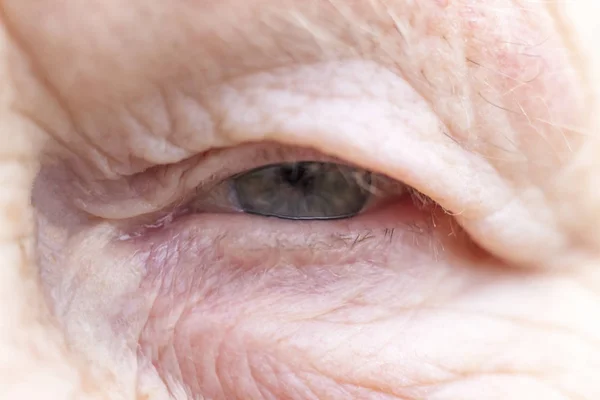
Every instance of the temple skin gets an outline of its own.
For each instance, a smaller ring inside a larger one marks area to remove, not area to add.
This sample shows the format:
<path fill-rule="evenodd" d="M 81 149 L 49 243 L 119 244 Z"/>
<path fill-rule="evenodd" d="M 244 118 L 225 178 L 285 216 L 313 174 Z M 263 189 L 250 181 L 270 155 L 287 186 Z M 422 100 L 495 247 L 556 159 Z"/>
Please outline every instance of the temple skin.
<path fill-rule="evenodd" d="M 0 197 L 0 398 L 156 399 L 600 399 L 600 257 L 598 172 L 599 58 L 595 47 L 597 7 L 593 2 L 333 0 L 122 1 L 41 1 L 1 0 L 2 33 L 0 181 L 4 190 Z M 336 221 L 287 221 L 212 210 L 210 185 L 262 164 L 308 158 L 325 158 L 358 165 L 408 185 L 422 195 L 400 197 L 383 190 L 374 206 L 355 218 Z"/>

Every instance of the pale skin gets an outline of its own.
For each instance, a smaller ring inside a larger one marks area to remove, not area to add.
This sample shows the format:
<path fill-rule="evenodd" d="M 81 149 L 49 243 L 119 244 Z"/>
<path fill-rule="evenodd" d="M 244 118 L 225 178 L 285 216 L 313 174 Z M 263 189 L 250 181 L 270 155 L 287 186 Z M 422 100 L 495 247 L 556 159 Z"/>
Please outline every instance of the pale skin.
<path fill-rule="evenodd" d="M 600 399 L 600 195 L 598 191 L 600 90 L 596 24 L 600 11 L 594 1 L 540 2 L 509 0 L 396 0 L 50 1 L 3 0 L 1 4 L 0 215 L 0 399 L 460 399 Z M 354 218 L 334 221 L 288 221 L 208 208 L 206 182 L 226 181 L 231 175 L 265 164 L 308 158 L 350 163 L 410 186 L 423 195 L 396 197 L 380 192 L 375 205 Z M 194 210 L 171 215 L 183 204 L 199 204 Z"/>

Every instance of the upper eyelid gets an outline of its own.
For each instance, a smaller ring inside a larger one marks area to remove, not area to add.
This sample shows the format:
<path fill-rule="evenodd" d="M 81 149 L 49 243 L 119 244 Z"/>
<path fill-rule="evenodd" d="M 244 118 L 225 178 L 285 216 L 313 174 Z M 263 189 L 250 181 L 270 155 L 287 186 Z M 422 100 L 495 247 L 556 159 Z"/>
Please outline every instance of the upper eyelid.
<path fill-rule="evenodd" d="M 110 180 L 97 182 L 92 191 L 86 190 L 82 193 L 73 195 L 73 201 L 76 207 L 93 216 L 114 220 L 125 220 L 133 218 L 150 218 L 155 214 L 173 213 L 184 207 L 196 198 L 201 198 L 224 181 L 239 173 L 268 164 L 296 161 L 318 161 L 349 165 L 363 169 L 354 163 L 330 156 L 313 149 L 280 144 L 272 142 L 242 144 L 234 147 L 213 150 L 175 164 L 157 166 L 135 175 L 124 177 L 116 181 Z M 403 184 L 391 178 L 386 178 L 378 174 L 377 188 L 384 187 L 386 193 L 399 191 L 392 190 L 394 185 L 404 189 Z"/>

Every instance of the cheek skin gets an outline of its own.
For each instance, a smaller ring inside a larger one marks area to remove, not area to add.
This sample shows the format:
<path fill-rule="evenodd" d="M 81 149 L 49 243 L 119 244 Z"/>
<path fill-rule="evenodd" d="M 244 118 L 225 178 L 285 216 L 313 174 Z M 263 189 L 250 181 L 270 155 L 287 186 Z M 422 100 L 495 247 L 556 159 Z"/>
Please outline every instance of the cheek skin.
<path fill-rule="evenodd" d="M 589 316 L 600 313 L 595 296 L 582 294 L 567 278 L 509 268 L 479 250 L 442 210 L 418 209 L 410 202 L 398 202 L 349 220 L 322 222 L 294 222 L 241 215 L 186 215 L 165 226 L 123 240 L 124 229 L 106 221 L 86 226 L 60 246 L 51 222 L 40 220 L 42 271 L 56 314 L 66 330 L 71 346 L 95 362 L 99 374 L 104 374 L 134 395 L 154 395 L 161 399 L 172 393 L 200 394 L 210 399 L 234 399 L 261 398 L 259 393 L 274 393 L 271 398 L 381 399 L 387 397 L 419 400 L 439 391 L 439 399 L 479 399 L 481 391 L 493 386 L 503 386 L 507 398 L 552 398 L 547 389 L 563 381 L 575 393 L 590 393 L 590 377 L 580 373 L 600 369 L 595 357 L 600 328 L 589 324 Z M 528 377 L 534 373 L 544 377 L 550 365 L 555 373 L 540 383 Z"/>
<path fill-rule="evenodd" d="M 440 399 L 480 399 L 481 392 L 493 387 L 507 399 L 556 398 L 553 388 L 563 383 L 573 393 L 590 394 L 591 375 L 599 366 L 594 354 L 600 333 L 586 322 L 600 310 L 593 293 L 584 294 L 563 278 L 509 270 L 481 254 L 454 228 L 447 216 L 438 215 L 434 223 L 426 212 L 403 220 L 393 207 L 376 216 L 325 225 L 317 230 L 315 226 L 268 219 L 257 226 L 258 218 L 245 216 L 191 216 L 132 240 L 120 242 L 118 232 L 101 224 L 84 232 L 64 249 L 71 257 L 64 261 L 55 281 L 47 280 L 54 291 L 54 304 L 73 347 L 94 360 L 95 366 L 111 368 L 110 377 L 137 396 L 154 395 L 165 399 L 171 392 L 216 399 L 280 398 L 373 399 L 390 398 L 423 399 L 434 393 Z"/>
<path fill-rule="evenodd" d="M 129 241 L 115 244 L 119 252 L 131 253 L 135 248 L 144 262 L 144 274 L 135 298 L 152 299 L 138 308 L 127 308 L 115 321 L 140 320 L 141 313 L 145 322 L 139 333 L 138 354 L 141 363 L 162 377 L 169 376 L 194 393 L 201 393 L 209 398 L 259 398 L 257 386 L 273 392 L 293 374 L 314 374 L 308 383 L 305 376 L 296 377 L 287 390 L 307 391 L 307 385 L 318 391 L 341 391 L 340 386 L 318 370 L 309 368 L 308 360 L 298 360 L 288 363 L 284 354 L 296 354 L 295 348 L 286 346 L 289 335 L 311 341 L 313 324 L 359 327 L 389 319 L 405 319 L 400 310 L 416 310 L 432 302 L 439 302 L 465 288 L 465 282 L 451 265 L 468 255 L 477 259 L 467 238 L 452 223 L 449 217 L 440 213 L 432 217 L 430 211 L 418 212 L 412 205 L 401 203 L 349 221 L 300 223 L 246 216 L 192 216 Z M 369 398 L 376 395 L 371 389 L 356 387 L 352 398 Z M 276 369 L 278 376 L 274 383 L 270 377 Z M 436 255 L 443 258 L 446 262 L 436 262 Z M 441 280 L 445 281 L 444 288 L 438 287 Z M 316 376 L 324 381 L 316 384 Z"/>
<path fill-rule="evenodd" d="M 240 215 L 232 216 L 206 215 L 190 216 L 131 240 L 111 243 L 111 254 L 137 254 L 138 267 L 142 270 L 138 288 L 126 298 L 115 298 L 111 308 L 120 312 L 110 318 L 115 337 L 123 336 L 123 325 L 136 340 L 138 375 L 160 378 L 170 390 L 220 399 L 262 398 L 268 392 L 275 398 L 333 398 L 381 399 L 383 395 L 417 399 L 439 391 L 452 400 L 464 385 L 471 391 L 463 396 L 468 399 L 490 385 L 502 385 L 494 376 L 511 370 L 505 398 L 518 398 L 525 392 L 542 399 L 551 394 L 550 385 L 526 378 L 549 365 L 558 365 L 575 356 L 576 371 L 595 368 L 590 347 L 600 332 L 589 332 L 591 341 L 575 339 L 569 331 L 579 329 L 580 319 L 557 312 L 560 307 L 590 310 L 590 298 L 569 295 L 570 289 L 557 279 L 510 270 L 482 253 L 457 229 L 449 216 L 429 210 L 421 212 L 407 205 L 395 205 L 352 220 L 323 223 L 300 223 Z M 508 298 L 502 298 L 503 286 L 512 287 Z M 140 393 L 152 390 L 140 379 Z M 359 369 L 351 360 L 361 360 Z"/>

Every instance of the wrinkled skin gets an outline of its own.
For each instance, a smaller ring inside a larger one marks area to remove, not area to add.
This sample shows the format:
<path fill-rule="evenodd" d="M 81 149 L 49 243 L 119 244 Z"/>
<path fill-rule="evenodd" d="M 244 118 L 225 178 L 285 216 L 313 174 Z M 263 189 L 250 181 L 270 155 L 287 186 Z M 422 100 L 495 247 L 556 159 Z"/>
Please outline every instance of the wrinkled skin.
<path fill-rule="evenodd" d="M 367 0 L 77 1 L 3 1 L 0 177 L 4 193 L 0 197 L 0 257 L 4 266 L 0 276 L 0 398 L 155 399 L 600 399 L 600 202 L 598 198 L 598 90 L 594 4 L 584 2 Z M 268 157 L 302 158 L 304 153 L 339 159 L 402 181 L 430 198 L 388 198 L 353 219 L 334 221 L 286 221 L 234 213 L 174 211 L 173 205 L 195 200 L 200 184 L 263 164 Z"/>

